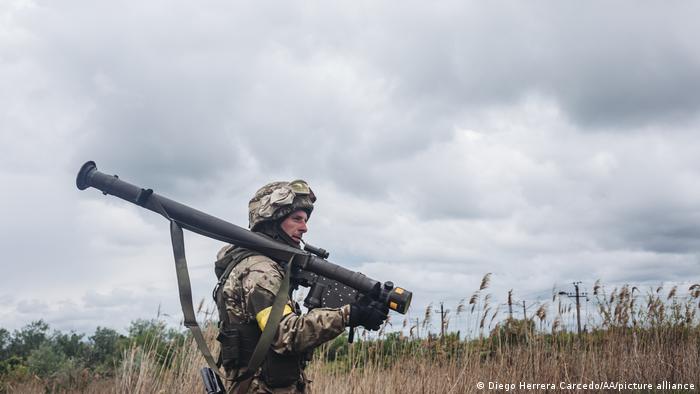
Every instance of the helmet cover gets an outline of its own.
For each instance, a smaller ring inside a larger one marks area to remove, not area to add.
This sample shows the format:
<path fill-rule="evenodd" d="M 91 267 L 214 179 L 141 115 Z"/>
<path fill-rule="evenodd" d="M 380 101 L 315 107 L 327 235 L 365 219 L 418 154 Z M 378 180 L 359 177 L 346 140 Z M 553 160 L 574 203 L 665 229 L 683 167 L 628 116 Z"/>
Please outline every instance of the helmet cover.
<path fill-rule="evenodd" d="M 302 180 L 297 180 L 289 182 L 280 181 L 269 183 L 259 189 L 250 201 L 248 206 L 249 216 L 249 228 L 253 231 L 257 229 L 260 224 L 269 221 L 275 221 L 286 216 L 295 211 L 300 210 L 304 210 L 309 217 L 313 209 L 313 204 L 316 200 L 315 195 L 306 182 Z"/>

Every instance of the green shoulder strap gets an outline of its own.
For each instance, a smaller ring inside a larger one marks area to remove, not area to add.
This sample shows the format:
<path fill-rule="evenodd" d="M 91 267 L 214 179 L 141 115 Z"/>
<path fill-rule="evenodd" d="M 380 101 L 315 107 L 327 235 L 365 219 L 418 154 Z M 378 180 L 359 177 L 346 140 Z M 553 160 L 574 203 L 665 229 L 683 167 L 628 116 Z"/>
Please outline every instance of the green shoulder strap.
<path fill-rule="evenodd" d="M 170 229 L 172 245 L 173 249 L 180 302 L 183 313 L 184 325 L 190 329 L 198 347 L 210 368 L 220 377 L 223 376 L 214 360 L 197 321 L 192 299 L 191 285 L 186 261 L 184 243 L 184 236 L 181 226 L 173 219 L 168 214 L 158 199 L 153 197 L 152 193 L 146 196 L 148 200 L 152 201 L 157 212 L 170 221 Z M 145 204 L 146 200 L 144 200 L 141 205 Z"/>
<path fill-rule="evenodd" d="M 196 318 L 193 305 L 191 287 L 185 255 L 184 242 L 184 238 L 182 229 L 176 221 L 171 219 L 170 230 L 176 269 L 176 273 L 181 306 L 183 311 L 184 321 L 184 325 L 189 328 L 192 333 L 198 347 L 210 368 L 222 378 L 222 374 L 219 369 L 204 338 Z"/>

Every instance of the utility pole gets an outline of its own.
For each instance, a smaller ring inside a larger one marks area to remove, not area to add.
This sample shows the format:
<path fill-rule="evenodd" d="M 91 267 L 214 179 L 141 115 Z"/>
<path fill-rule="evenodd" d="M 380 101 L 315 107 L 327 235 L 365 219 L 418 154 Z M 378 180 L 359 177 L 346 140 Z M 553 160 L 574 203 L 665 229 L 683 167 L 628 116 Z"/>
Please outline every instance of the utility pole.
<path fill-rule="evenodd" d="M 441 302 L 440 305 L 441 323 L 441 338 L 444 338 L 444 336 L 445 320 L 444 322 L 445 317 L 443 305 L 443 302 Z"/>
<path fill-rule="evenodd" d="M 449 310 L 445 311 L 444 308 L 444 302 L 440 302 L 440 309 L 439 309 L 441 325 L 441 338 L 443 338 L 445 334 L 446 318 L 447 313 L 449 313 Z M 438 312 L 437 310 L 434 312 Z"/>
<path fill-rule="evenodd" d="M 526 320 L 527 319 L 526 310 L 526 301 L 524 300 L 522 301 L 523 305 L 523 320 Z"/>
<path fill-rule="evenodd" d="M 559 292 L 559 295 L 565 295 L 571 298 L 571 297 L 575 298 L 576 302 L 577 324 L 577 332 L 580 337 L 581 333 L 581 329 L 580 308 L 580 298 L 587 297 L 587 293 L 583 292 L 580 292 L 579 287 L 580 281 L 571 283 L 575 286 L 575 293 L 569 293 L 562 291 Z"/>
<path fill-rule="evenodd" d="M 579 286 L 580 282 L 574 282 L 575 290 L 576 294 L 575 296 L 576 300 L 577 320 L 577 328 L 578 334 L 580 337 L 581 333 L 581 329 L 580 308 L 580 301 Z"/>
<path fill-rule="evenodd" d="M 511 289 L 508 293 L 508 300 L 509 316 L 509 320 L 512 320 L 513 318 L 512 299 L 512 295 L 513 289 Z"/>

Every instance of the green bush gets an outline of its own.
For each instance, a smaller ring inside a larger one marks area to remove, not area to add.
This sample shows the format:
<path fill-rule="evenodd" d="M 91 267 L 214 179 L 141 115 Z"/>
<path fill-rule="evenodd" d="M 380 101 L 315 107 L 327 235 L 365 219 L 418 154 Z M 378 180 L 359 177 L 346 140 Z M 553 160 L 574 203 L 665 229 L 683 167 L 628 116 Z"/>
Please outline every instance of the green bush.
<path fill-rule="evenodd" d="M 9 343 L 8 350 L 9 354 L 17 356 L 24 359 L 35 349 L 39 348 L 44 343 L 49 340 L 49 325 L 42 320 L 38 320 L 30 323 L 19 331 L 15 331 Z"/>
<path fill-rule="evenodd" d="M 89 346 L 85 357 L 86 361 L 86 365 L 90 366 L 91 370 L 102 375 L 112 376 L 120 361 L 124 350 L 128 347 L 129 339 L 125 336 L 120 334 L 115 330 L 109 328 L 97 327 L 94 334 L 89 339 Z"/>
<path fill-rule="evenodd" d="M 48 342 L 44 342 L 37 348 L 32 350 L 26 361 L 29 371 L 43 378 L 47 378 L 57 373 L 67 361 L 68 357 L 57 347 Z"/>

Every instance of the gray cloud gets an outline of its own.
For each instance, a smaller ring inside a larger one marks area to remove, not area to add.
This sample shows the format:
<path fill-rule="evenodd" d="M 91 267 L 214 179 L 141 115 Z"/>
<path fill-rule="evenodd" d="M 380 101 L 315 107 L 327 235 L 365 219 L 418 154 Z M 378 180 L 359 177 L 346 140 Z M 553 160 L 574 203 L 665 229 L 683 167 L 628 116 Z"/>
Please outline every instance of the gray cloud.
<path fill-rule="evenodd" d="M 4 251 L 0 320 L 11 328 L 41 317 L 62 328 L 125 327 L 132 318 L 153 316 L 159 304 L 168 315 L 179 316 L 167 223 L 156 215 L 93 190 L 77 192 L 74 175 L 85 160 L 96 160 L 98 169 L 244 226 L 247 200 L 258 187 L 273 179 L 306 178 L 319 196 L 308 240 L 331 250 L 333 261 L 415 290 L 415 315 L 430 302 L 459 299 L 472 294 L 485 272 L 493 272 L 492 292 L 503 297 L 511 287 L 522 297 L 547 299 L 555 282 L 563 286 L 575 280 L 646 284 L 697 279 L 699 186 L 697 135 L 699 94 L 696 3 L 652 4 L 623 3 L 535 4 L 446 2 L 438 5 L 408 4 L 400 8 L 371 2 L 350 5 L 211 2 L 193 7 L 188 3 L 100 4 L 74 0 L 57 7 L 51 2 L 7 2 L 0 7 L 0 77 L 0 182 L 9 186 L 0 196 L 0 248 Z M 214 281 L 210 265 L 219 243 L 188 234 L 187 243 L 195 295 L 208 296 Z"/>
<path fill-rule="evenodd" d="M 697 93 L 698 45 L 692 38 L 696 30 L 692 15 L 698 5 L 689 2 L 675 8 L 660 4 L 619 3 L 615 5 L 599 2 L 585 5 L 541 3 L 524 6 L 505 2 L 482 4 L 455 2 L 441 7 L 407 7 L 388 20 L 382 11 L 369 16 L 369 27 L 361 30 L 353 42 L 358 51 L 365 54 L 386 75 L 391 75 L 403 98 L 412 101 L 438 101 L 437 107 L 453 113 L 464 107 L 516 102 L 528 93 L 539 92 L 553 97 L 574 121 L 585 126 L 626 128 L 652 123 L 667 123 L 696 115 L 700 98 Z M 333 36 L 339 46 L 346 36 Z"/>

